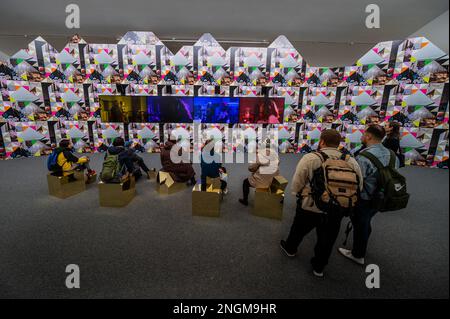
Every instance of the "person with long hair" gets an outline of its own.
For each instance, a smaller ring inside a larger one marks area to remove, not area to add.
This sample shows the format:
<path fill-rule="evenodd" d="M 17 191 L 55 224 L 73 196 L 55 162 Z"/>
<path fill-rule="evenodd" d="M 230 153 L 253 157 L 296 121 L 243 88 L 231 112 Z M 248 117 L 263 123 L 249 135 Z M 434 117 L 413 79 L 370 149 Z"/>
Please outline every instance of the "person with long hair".
<path fill-rule="evenodd" d="M 267 99 L 263 101 L 265 102 L 260 103 L 258 107 L 258 119 L 257 123 L 262 124 L 266 123 L 271 124 L 278 124 L 280 123 L 279 119 L 280 115 L 276 104 L 274 100 L 268 99 Z"/>
<path fill-rule="evenodd" d="M 389 121 L 391 122 L 387 122 L 385 126 L 386 136 L 382 143 L 385 147 L 393 151 L 397 156 L 400 162 L 400 167 L 403 167 L 405 163 L 405 158 L 400 146 L 400 129 L 401 127 L 399 122 L 393 121 Z"/>

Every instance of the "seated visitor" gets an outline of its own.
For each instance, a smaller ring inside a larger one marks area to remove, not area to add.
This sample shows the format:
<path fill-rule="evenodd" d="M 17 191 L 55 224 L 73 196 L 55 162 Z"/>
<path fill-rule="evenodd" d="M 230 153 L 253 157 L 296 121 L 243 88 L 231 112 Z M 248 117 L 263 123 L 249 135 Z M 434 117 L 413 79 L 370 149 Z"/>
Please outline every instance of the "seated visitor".
<path fill-rule="evenodd" d="M 276 149 L 271 148 L 270 140 L 266 140 L 265 144 L 265 149 L 261 150 L 259 148 L 256 157 L 256 163 L 251 164 L 248 168 L 252 175 L 243 181 L 243 198 L 239 199 L 240 203 L 246 206 L 248 205 L 248 199 L 250 187 L 257 188 L 269 188 L 272 183 L 274 177 L 279 175 L 279 160 L 278 155 Z"/>
<path fill-rule="evenodd" d="M 134 170 L 133 160 L 132 159 L 129 152 L 125 149 L 125 142 L 123 138 L 117 137 L 113 142 L 112 146 L 109 147 L 105 155 L 102 171 L 100 177 L 103 182 L 110 183 L 119 183 L 125 181 L 129 176 L 133 174 Z"/>
<path fill-rule="evenodd" d="M 139 151 L 143 147 L 138 144 L 137 143 L 134 147 L 131 142 L 127 142 L 125 146 L 126 150 L 128 153 L 128 155 L 132 160 L 134 167 L 133 175 L 138 178 L 138 177 L 142 176 L 141 169 L 142 169 L 147 176 L 148 179 L 151 179 L 150 170 L 146 165 L 142 157 L 140 157 L 137 153 L 138 149 Z"/>
<path fill-rule="evenodd" d="M 95 174 L 95 170 L 90 169 L 89 164 L 89 158 L 85 156 L 79 157 L 75 156 L 73 152 L 73 146 L 69 139 L 64 139 L 59 142 L 59 147 L 55 149 L 48 159 L 48 167 L 54 176 L 68 176 L 73 175 L 76 170 L 87 170 L 87 175 L 89 177 Z"/>
<path fill-rule="evenodd" d="M 208 140 L 202 149 L 201 158 L 201 190 L 206 192 L 206 182 L 207 178 L 220 178 L 221 182 L 221 189 L 224 194 L 228 193 L 227 189 L 226 172 L 226 168 L 222 167 L 220 155 L 216 154 L 214 148 L 214 143 L 212 140 Z"/>
<path fill-rule="evenodd" d="M 174 140 L 168 140 L 161 149 L 160 158 L 162 167 L 161 171 L 169 173 L 175 182 L 181 183 L 185 183 L 189 182 L 191 186 L 196 184 L 195 176 L 195 172 L 191 162 L 180 161 L 180 163 L 176 163 L 172 160 L 171 155 L 171 151 L 173 147 L 177 144 Z M 180 147 L 178 154 L 181 158 L 182 151 Z"/>

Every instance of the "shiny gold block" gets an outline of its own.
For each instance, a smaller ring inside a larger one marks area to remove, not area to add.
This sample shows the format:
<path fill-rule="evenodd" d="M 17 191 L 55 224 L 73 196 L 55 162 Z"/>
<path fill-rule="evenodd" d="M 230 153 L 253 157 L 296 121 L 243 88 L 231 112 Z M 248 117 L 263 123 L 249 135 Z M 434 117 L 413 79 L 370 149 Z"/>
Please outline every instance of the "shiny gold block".
<path fill-rule="evenodd" d="M 222 193 L 220 189 L 214 188 L 212 186 L 208 187 L 206 191 L 201 191 L 201 184 L 196 184 L 192 191 L 192 215 L 195 216 L 216 217 L 220 217 L 220 209 L 222 198 Z"/>
<path fill-rule="evenodd" d="M 167 195 L 175 193 L 183 190 L 187 188 L 187 187 L 186 183 L 179 183 L 175 182 L 169 173 L 160 171 L 158 174 L 157 190 L 160 194 Z"/>
<path fill-rule="evenodd" d="M 208 186 L 213 185 L 211 186 L 215 189 L 220 189 L 221 187 L 221 182 L 220 177 L 214 178 L 207 177 L 206 180 L 207 187 Z"/>
<path fill-rule="evenodd" d="M 64 199 L 82 192 L 86 190 L 85 179 L 83 171 L 75 171 L 73 175 L 76 180 L 72 180 L 67 176 L 54 176 L 50 174 L 47 175 L 47 179 L 49 192 L 49 195 Z"/>
<path fill-rule="evenodd" d="M 268 188 L 257 188 L 255 192 L 254 205 L 252 214 L 256 216 L 268 218 L 281 220 L 283 215 L 284 192 L 280 190 L 273 192 Z"/>
<path fill-rule="evenodd" d="M 100 206 L 107 207 L 123 207 L 129 204 L 135 196 L 136 192 L 135 183 L 134 177 L 130 177 L 128 180 L 122 183 L 105 183 L 101 181 L 98 185 L 99 189 L 99 198 Z"/>
<path fill-rule="evenodd" d="M 280 190 L 285 191 L 286 188 L 288 184 L 288 180 L 282 176 L 280 175 L 274 177 L 272 183 L 270 187 L 272 192 L 277 192 L 275 191 Z"/>

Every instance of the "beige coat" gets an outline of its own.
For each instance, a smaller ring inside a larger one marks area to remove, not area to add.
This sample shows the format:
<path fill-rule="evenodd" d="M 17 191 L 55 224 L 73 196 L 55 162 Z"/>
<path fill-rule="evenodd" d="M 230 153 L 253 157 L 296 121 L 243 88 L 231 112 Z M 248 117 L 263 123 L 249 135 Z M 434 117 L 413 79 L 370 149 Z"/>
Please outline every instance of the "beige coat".
<path fill-rule="evenodd" d="M 249 170 L 252 174 L 248 179 L 251 186 L 255 188 L 268 188 L 271 184 L 274 177 L 279 175 L 279 158 L 277 152 L 269 152 L 269 155 L 264 151 L 257 153 L 256 159 L 256 163 L 254 163 L 249 166 Z"/>
<path fill-rule="evenodd" d="M 320 213 L 322 212 L 317 208 L 311 195 L 310 194 L 310 180 L 312 179 L 314 171 L 322 165 L 321 159 L 315 154 L 311 153 L 304 155 L 298 164 L 293 179 L 291 188 L 293 195 L 301 194 L 303 198 L 302 207 L 305 210 Z M 363 179 L 360 168 L 356 160 L 352 157 L 347 161 L 357 174 L 359 176 L 360 184 L 360 188 L 362 191 L 363 183 Z M 343 156 L 341 152 L 334 148 L 323 148 L 322 151 L 330 157 L 337 159 Z"/>

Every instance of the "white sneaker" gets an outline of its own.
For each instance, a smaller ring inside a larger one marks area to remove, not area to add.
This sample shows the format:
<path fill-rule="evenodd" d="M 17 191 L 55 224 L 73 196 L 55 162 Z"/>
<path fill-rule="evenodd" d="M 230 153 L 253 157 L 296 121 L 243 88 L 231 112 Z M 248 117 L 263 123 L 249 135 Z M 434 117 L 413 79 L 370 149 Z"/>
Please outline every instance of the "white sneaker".
<path fill-rule="evenodd" d="M 365 263 L 365 262 L 364 258 L 357 258 L 352 255 L 352 251 L 347 249 L 342 248 L 338 248 L 339 252 L 344 256 L 349 259 L 360 265 L 364 265 Z"/>
<path fill-rule="evenodd" d="M 226 187 L 223 191 L 223 194 L 226 195 L 228 194 L 228 190 Z"/>
<path fill-rule="evenodd" d="M 317 272 L 314 270 L 313 269 L 313 273 L 316 277 L 323 278 L 324 277 L 324 273 L 322 271 L 321 273 Z"/>

